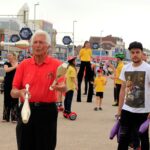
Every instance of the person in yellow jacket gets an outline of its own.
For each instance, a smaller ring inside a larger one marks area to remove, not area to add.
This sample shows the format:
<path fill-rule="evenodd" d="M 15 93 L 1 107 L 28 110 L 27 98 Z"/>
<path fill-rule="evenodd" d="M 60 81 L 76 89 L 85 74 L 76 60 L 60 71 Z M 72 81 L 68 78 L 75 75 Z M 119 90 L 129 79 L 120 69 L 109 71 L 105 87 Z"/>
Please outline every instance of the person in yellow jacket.
<path fill-rule="evenodd" d="M 122 82 L 119 78 L 121 72 L 124 65 L 124 64 L 123 60 L 125 56 L 124 55 L 123 53 L 118 53 L 114 56 L 117 58 L 117 65 L 116 69 L 113 70 L 115 70 L 113 80 L 114 78 L 115 88 L 114 86 L 115 93 L 114 91 L 115 94 L 115 99 L 116 97 L 115 101 L 115 104 L 111 105 L 114 106 L 118 106 L 119 102 L 119 96 Z"/>
<path fill-rule="evenodd" d="M 63 114 L 65 118 L 70 118 L 68 119 L 74 120 L 76 119 L 76 115 L 75 113 L 71 111 L 72 102 L 74 91 L 77 90 L 78 86 L 77 88 L 77 71 L 75 66 L 75 62 L 76 56 L 70 56 L 68 59 L 68 63 L 69 63 L 65 77 L 66 77 L 66 84 L 67 90 L 65 94 L 64 105 L 64 112 Z M 71 116 L 75 116 L 75 118 L 73 117 Z"/>
<path fill-rule="evenodd" d="M 103 110 L 102 109 L 101 105 L 102 107 L 102 101 L 104 93 L 106 82 L 107 84 L 107 79 L 104 75 L 103 77 L 103 70 L 99 69 L 100 70 L 97 70 L 98 75 L 95 79 L 94 81 L 94 85 L 96 93 L 96 107 L 94 109 L 95 111 L 99 110 Z"/>
<path fill-rule="evenodd" d="M 84 45 L 81 49 L 79 53 L 79 57 L 81 62 L 80 68 L 77 76 L 78 80 L 78 87 L 77 98 L 77 102 L 81 102 L 81 85 L 84 73 L 85 68 L 86 68 L 86 72 L 88 72 L 87 76 L 87 80 L 90 81 L 91 81 L 91 63 L 90 63 L 92 56 L 92 52 L 91 48 L 90 43 L 89 41 L 85 41 Z"/>

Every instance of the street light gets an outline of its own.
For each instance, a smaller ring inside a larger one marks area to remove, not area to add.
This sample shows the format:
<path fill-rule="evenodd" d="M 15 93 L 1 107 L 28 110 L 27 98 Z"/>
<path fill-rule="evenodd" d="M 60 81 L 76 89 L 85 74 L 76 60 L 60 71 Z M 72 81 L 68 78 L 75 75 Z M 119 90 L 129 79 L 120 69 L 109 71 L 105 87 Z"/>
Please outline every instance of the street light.
<path fill-rule="evenodd" d="M 39 2 L 35 4 L 34 5 L 34 33 L 35 31 L 35 26 L 36 14 L 36 6 L 40 5 L 39 4 Z"/>
<path fill-rule="evenodd" d="M 73 42 L 72 50 L 72 54 L 74 57 L 74 30 L 75 22 L 77 22 L 75 19 L 73 22 L 73 33 L 72 34 L 73 36 L 72 41 L 73 39 L 72 44 Z"/>
<path fill-rule="evenodd" d="M 101 30 L 100 35 L 100 47 L 99 45 L 100 51 L 100 61 L 101 63 L 102 51 L 102 45 L 101 47 L 102 43 L 102 34 L 103 30 Z"/>

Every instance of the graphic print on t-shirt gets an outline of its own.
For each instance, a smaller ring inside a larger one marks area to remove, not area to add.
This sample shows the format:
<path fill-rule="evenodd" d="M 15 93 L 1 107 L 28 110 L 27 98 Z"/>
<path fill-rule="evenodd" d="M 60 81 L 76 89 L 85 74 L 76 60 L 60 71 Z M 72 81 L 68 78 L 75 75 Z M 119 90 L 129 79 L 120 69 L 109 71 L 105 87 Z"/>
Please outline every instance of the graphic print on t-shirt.
<path fill-rule="evenodd" d="M 145 97 L 144 93 L 145 89 L 145 72 L 143 71 L 135 71 L 133 72 L 125 72 L 126 84 L 126 93 L 125 98 L 126 96 L 125 101 L 126 105 L 127 105 L 134 108 L 143 108 L 145 105 Z"/>

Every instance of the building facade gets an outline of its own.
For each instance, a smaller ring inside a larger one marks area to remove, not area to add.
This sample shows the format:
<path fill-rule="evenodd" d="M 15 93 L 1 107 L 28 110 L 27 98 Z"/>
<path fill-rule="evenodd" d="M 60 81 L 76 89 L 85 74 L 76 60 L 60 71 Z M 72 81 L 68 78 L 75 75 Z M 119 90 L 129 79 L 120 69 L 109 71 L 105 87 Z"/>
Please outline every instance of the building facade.
<path fill-rule="evenodd" d="M 11 35 L 16 34 L 19 36 L 19 34 L 20 30 L 24 27 L 29 27 L 32 32 L 35 32 L 35 29 L 41 29 L 47 32 L 51 38 L 51 43 L 52 47 L 50 50 L 51 52 L 51 49 L 55 50 L 56 44 L 56 35 L 57 33 L 55 29 L 53 29 L 53 24 L 50 22 L 43 20 L 29 20 L 29 8 L 27 4 L 25 3 L 20 9 L 17 14 L 18 15 L 9 15 L 1 16 L 0 19 L 0 41 L 9 42 L 11 37 Z M 0 45 L 0 56 L 3 57 L 3 53 L 5 53 L 9 51 L 25 51 L 25 52 L 22 53 L 26 55 L 26 50 L 21 49 L 7 46 L 1 47 Z M 6 57 L 6 54 L 5 55 Z"/>
<path fill-rule="evenodd" d="M 120 52 L 125 54 L 126 56 L 125 43 L 122 38 L 111 36 L 113 35 L 107 35 L 109 36 L 101 37 L 90 37 L 89 42 L 90 40 L 91 45 L 93 48 L 93 56 L 96 57 L 104 57 L 105 55 L 105 59 L 107 55 L 108 57 L 109 58 L 114 57 L 116 53 Z M 93 46 L 95 43 L 99 45 L 99 47 L 95 49 L 94 48 Z"/>

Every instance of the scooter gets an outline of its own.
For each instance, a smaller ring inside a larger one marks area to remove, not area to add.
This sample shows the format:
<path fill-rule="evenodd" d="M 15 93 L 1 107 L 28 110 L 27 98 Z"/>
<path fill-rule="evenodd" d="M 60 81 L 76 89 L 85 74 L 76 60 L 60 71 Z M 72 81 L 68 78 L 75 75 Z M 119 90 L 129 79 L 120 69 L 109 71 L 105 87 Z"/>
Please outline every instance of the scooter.
<path fill-rule="evenodd" d="M 76 120 L 77 116 L 78 115 L 74 112 L 67 113 L 65 112 L 64 111 L 63 116 L 66 118 L 72 120 Z"/>

